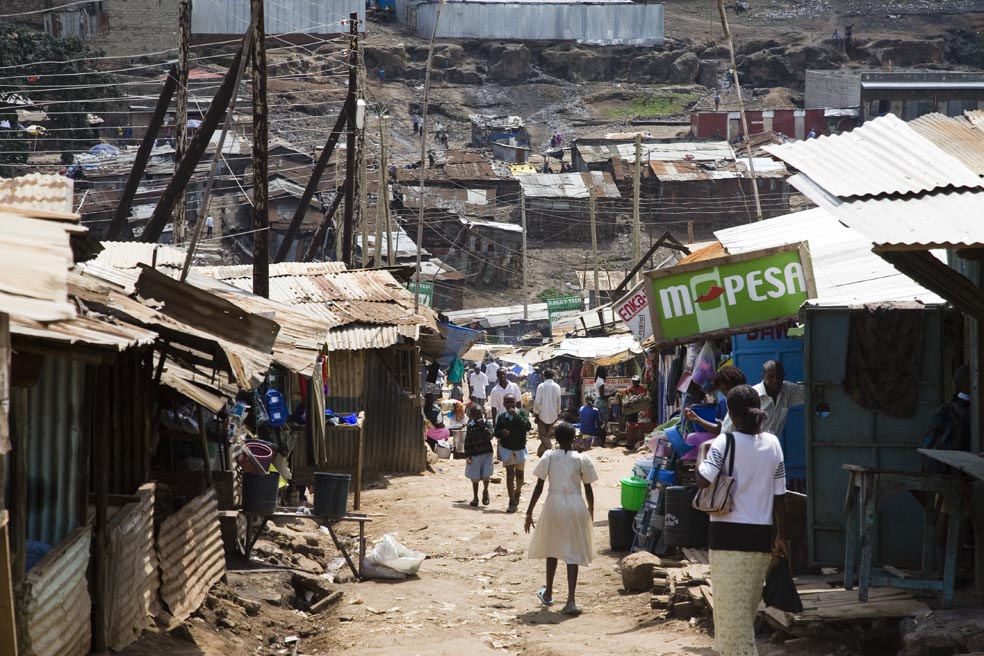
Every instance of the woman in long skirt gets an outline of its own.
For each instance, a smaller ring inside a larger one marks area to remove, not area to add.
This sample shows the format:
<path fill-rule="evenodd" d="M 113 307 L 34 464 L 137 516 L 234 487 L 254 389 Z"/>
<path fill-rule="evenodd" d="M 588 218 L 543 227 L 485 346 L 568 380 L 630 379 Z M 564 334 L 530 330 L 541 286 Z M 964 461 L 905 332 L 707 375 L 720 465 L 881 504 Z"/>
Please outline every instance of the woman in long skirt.
<path fill-rule="evenodd" d="M 525 522 L 525 530 L 528 534 L 535 527 L 527 556 L 531 559 L 546 559 L 546 584 L 536 593 L 540 602 L 547 606 L 553 606 L 553 584 L 558 562 L 562 559 L 567 566 L 568 594 L 566 603 L 561 612 L 570 615 L 580 615 L 581 609 L 574 603 L 579 566 L 587 566 L 594 555 L 592 532 L 594 498 L 591 486 L 598 478 L 593 461 L 587 456 L 571 449 L 576 434 L 573 425 L 562 421 L 553 431 L 559 447 L 544 454 L 533 471 L 533 475 L 538 479 L 530 500 Z M 549 481 L 548 493 L 536 525 L 533 518 L 534 509 L 543 491 L 545 481 Z M 580 494 L 583 483 L 584 497 Z"/>

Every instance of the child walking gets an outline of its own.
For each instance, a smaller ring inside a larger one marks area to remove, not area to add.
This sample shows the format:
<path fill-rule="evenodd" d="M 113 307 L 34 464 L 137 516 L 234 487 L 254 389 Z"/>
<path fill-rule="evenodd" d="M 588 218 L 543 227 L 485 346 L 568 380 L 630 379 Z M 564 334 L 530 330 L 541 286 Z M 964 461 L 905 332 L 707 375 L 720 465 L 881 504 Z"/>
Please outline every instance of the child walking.
<path fill-rule="evenodd" d="M 579 565 L 587 566 L 594 555 L 592 532 L 594 498 L 591 486 L 598 478 L 594 464 L 590 457 L 572 450 L 576 431 L 570 423 L 560 422 L 553 431 L 560 448 L 546 452 L 534 468 L 533 475 L 538 479 L 531 497 L 525 521 L 525 532 L 535 529 L 530 544 L 528 558 L 533 559 L 546 558 L 546 584 L 536 593 L 540 602 L 547 606 L 553 605 L 553 583 L 559 559 L 567 565 L 568 594 L 566 603 L 561 612 L 568 615 L 580 615 L 581 609 L 574 603 Z M 533 511 L 542 493 L 545 480 L 549 480 L 549 490 L 536 527 L 533 518 Z M 583 483 L 585 492 L 583 499 L 579 490 Z"/>
<path fill-rule="evenodd" d="M 483 409 L 480 405 L 474 404 L 469 407 L 469 421 L 466 428 L 464 451 L 467 458 L 465 470 L 466 477 L 472 481 L 473 493 L 473 498 L 470 504 L 473 508 L 478 506 L 478 491 L 479 481 L 483 482 L 483 489 L 482 504 L 486 506 L 490 505 L 489 484 L 493 469 L 492 427 L 485 418 Z"/>

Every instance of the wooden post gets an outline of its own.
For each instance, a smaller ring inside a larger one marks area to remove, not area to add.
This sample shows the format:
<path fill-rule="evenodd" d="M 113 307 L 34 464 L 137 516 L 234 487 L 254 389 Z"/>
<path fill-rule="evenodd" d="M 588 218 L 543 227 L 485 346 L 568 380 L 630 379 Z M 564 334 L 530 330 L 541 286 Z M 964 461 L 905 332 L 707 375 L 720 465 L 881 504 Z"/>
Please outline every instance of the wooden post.
<path fill-rule="evenodd" d="M 374 255 L 373 268 L 380 268 L 383 266 L 382 253 L 382 226 L 384 215 L 383 208 L 383 204 L 388 202 L 388 189 L 384 186 L 385 176 L 385 161 L 383 140 L 384 136 L 383 123 L 384 117 L 380 114 L 378 118 L 379 126 L 380 145 L 379 172 L 377 178 L 377 209 L 375 222 Z"/>
<path fill-rule="evenodd" d="M 336 212 L 344 195 L 342 190 L 338 189 L 336 193 L 331 205 L 325 215 L 323 220 L 313 238 L 306 254 L 302 261 L 311 261 L 324 240 Z"/>
<path fill-rule="evenodd" d="M 211 462 L 209 456 L 208 441 L 205 421 L 206 419 L 204 409 L 200 404 L 197 408 L 197 416 L 199 427 L 199 432 L 200 444 L 203 451 L 203 460 L 206 483 L 208 489 L 214 488 Z"/>
<path fill-rule="evenodd" d="M 27 389 L 22 387 L 11 389 L 11 403 L 12 413 L 10 467 L 11 474 L 10 491 L 10 532 L 9 536 L 13 553 L 12 564 L 12 577 L 15 584 L 23 582 L 26 572 L 26 547 L 28 514 L 27 505 L 28 483 L 28 454 L 27 417 L 29 411 Z"/>
<path fill-rule="evenodd" d="M 252 10 L 256 17 L 254 26 L 255 32 L 252 54 L 252 64 L 253 76 L 252 84 L 253 118 L 253 168 L 254 200 L 252 212 L 253 246 L 253 293 L 269 299 L 269 207 L 268 184 L 268 144 L 267 75 L 265 43 L 264 0 L 252 0 Z"/>
<path fill-rule="evenodd" d="M 323 149 L 316 163 L 287 232 L 279 248 L 275 258 L 275 262 L 282 262 L 287 258 L 294 240 L 302 225 L 312 198 L 316 192 L 322 176 L 333 153 L 347 120 L 347 113 L 343 107 Z"/>
<path fill-rule="evenodd" d="M 641 236 L 640 211 L 641 181 L 641 163 L 642 141 L 641 134 L 637 133 L 635 139 L 635 163 L 633 175 L 633 214 L 632 218 L 633 222 L 632 227 L 632 259 L 633 263 L 638 262 L 640 257 L 641 248 L 640 244 Z"/>
<path fill-rule="evenodd" d="M 389 188 L 388 152 L 386 142 L 386 133 L 381 123 L 380 147 L 381 159 L 381 187 L 383 191 L 383 220 L 386 227 L 387 261 L 389 267 L 395 266 L 395 256 L 390 215 L 389 195 L 390 187 Z"/>
<path fill-rule="evenodd" d="M 688 237 L 688 243 L 692 245 L 695 241 L 695 221 L 688 221 L 687 225 Z"/>
<path fill-rule="evenodd" d="M 362 242 L 360 264 L 363 269 L 368 268 L 368 227 L 367 223 L 368 215 L 368 198 L 367 175 L 367 166 L 365 156 L 365 138 L 364 133 L 360 133 L 360 145 L 358 154 L 359 166 L 359 176 L 358 180 L 359 186 L 359 218 L 361 229 L 361 238 Z"/>
<path fill-rule="evenodd" d="M 180 161 L 173 176 L 161 196 L 156 207 L 141 236 L 143 242 L 157 242 L 160 237 L 167 222 L 171 217 L 179 195 L 184 190 L 202 155 L 205 151 L 238 86 L 240 64 L 246 56 L 242 45 L 233 58 L 231 65 L 211 102 L 200 127 L 184 156 Z M 244 46 L 248 46 L 252 36 L 251 32 L 244 40 Z"/>
<path fill-rule="evenodd" d="M 352 256 L 354 220 L 354 210 L 356 138 L 356 127 L 355 123 L 356 101 L 358 82 L 358 12 L 352 12 L 349 20 L 350 32 L 349 73 L 348 92 L 346 102 L 346 111 L 348 116 L 347 127 L 346 174 L 344 219 L 343 224 L 342 261 L 350 268 L 354 266 L 354 261 Z"/>
<path fill-rule="evenodd" d="M 117 206 L 107 232 L 107 238 L 111 240 L 119 238 L 131 208 L 131 204 L 143 175 L 157 136 L 162 126 L 172 97 L 178 84 L 176 66 L 172 65 L 169 69 L 167 76 L 149 125 L 137 152 L 133 166 L 129 174 L 120 200 Z"/>
<path fill-rule="evenodd" d="M 358 423 L 358 435 L 357 458 L 355 477 L 355 485 L 353 505 L 355 510 L 360 510 L 361 506 L 361 497 L 363 470 L 364 452 L 364 413 L 360 412 Z"/>
<path fill-rule="evenodd" d="M 177 67 L 178 75 L 175 128 L 175 169 L 188 148 L 187 132 L 188 110 L 188 87 L 190 64 L 191 12 L 191 0 L 179 0 L 179 47 Z M 186 216 L 186 196 L 183 189 L 179 196 L 173 222 L 173 240 L 175 244 L 184 244 L 187 223 Z"/>
<path fill-rule="evenodd" d="M 8 536 L 9 528 L 9 517 L 4 496 L 6 463 L 11 444 L 9 425 L 11 352 L 8 314 L 0 312 L 0 653 L 17 656 L 18 650 L 16 631 L 16 620 L 14 606 L 11 554 Z"/>
<path fill-rule="evenodd" d="M 112 425 L 111 410 L 109 404 L 102 404 L 102 420 L 103 429 L 94 431 L 91 442 L 93 449 L 93 480 L 95 495 L 95 524 L 92 537 L 93 543 L 92 553 L 93 565 L 92 651 L 98 653 L 107 651 L 106 620 L 106 560 L 109 482 L 108 464 L 111 457 L 110 441 L 106 433 Z M 111 388 L 111 373 L 108 366 L 100 366 L 97 377 L 98 383 L 97 397 Z"/>
<path fill-rule="evenodd" d="M 529 320 L 529 311 L 528 266 L 527 241 L 527 222 L 526 213 L 525 194 L 521 186 L 520 192 L 521 228 L 522 226 L 522 272 L 524 321 Z"/>
<path fill-rule="evenodd" d="M 596 224 L 595 197 L 593 189 L 589 189 L 589 211 L 592 248 L 593 268 L 594 272 L 593 276 L 594 290 L 595 297 L 594 302 L 595 306 L 600 305 L 599 282 L 599 271 L 598 246 Z"/>

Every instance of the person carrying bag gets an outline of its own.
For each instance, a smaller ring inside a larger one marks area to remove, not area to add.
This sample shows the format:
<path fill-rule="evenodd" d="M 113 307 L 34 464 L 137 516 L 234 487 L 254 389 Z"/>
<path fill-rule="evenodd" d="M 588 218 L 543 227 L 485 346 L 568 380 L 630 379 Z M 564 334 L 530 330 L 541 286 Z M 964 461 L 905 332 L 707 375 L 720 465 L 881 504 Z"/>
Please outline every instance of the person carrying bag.
<path fill-rule="evenodd" d="M 757 656 L 753 620 L 763 594 L 763 587 L 772 554 L 788 556 L 786 533 L 785 471 L 781 446 L 776 435 L 760 431 L 765 418 L 758 393 L 750 386 L 738 385 L 727 396 L 728 412 L 734 427 L 734 432 L 719 435 L 709 443 L 707 457 L 698 465 L 697 480 L 701 492 L 693 504 L 711 514 L 708 539 L 714 607 L 715 648 L 720 656 Z M 773 519 L 777 536 L 773 540 Z"/>

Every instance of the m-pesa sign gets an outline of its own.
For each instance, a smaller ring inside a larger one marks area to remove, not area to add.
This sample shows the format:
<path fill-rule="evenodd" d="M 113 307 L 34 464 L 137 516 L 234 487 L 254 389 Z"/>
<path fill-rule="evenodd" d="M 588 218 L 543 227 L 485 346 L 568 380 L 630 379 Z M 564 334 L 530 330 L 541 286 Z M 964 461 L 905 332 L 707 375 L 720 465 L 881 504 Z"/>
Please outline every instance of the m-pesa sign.
<path fill-rule="evenodd" d="M 811 263 L 804 243 L 686 264 L 668 269 L 648 272 L 649 281 L 646 291 L 655 340 L 660 344 L 683 343 L 709 337 L 720 337 L 747 331 L 751 328 L 777 324 L 796 316 L 802 303 L 816 295 Z"/>

